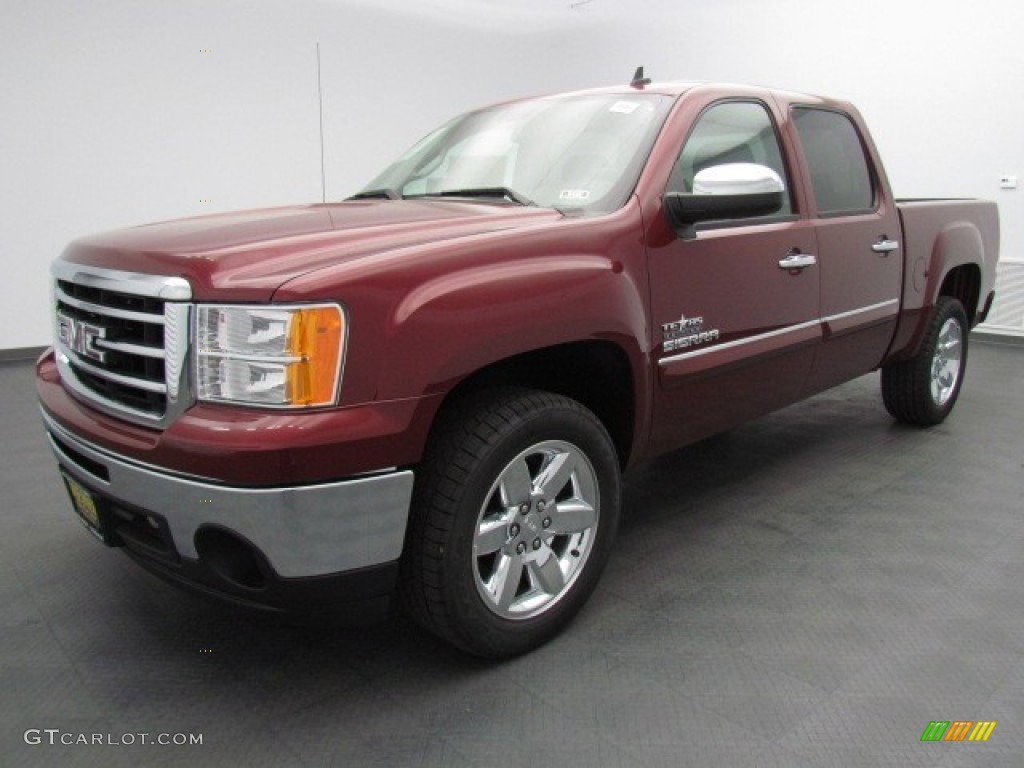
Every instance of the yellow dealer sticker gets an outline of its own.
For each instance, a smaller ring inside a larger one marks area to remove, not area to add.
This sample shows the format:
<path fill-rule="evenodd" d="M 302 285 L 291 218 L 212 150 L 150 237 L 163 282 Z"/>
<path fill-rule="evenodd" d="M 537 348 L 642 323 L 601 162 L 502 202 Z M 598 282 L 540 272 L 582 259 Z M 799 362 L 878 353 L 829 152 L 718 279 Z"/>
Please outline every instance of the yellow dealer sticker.
<path fill-rule="evenodd" d="M 102 540 L 103 538 L 99 513 L 96 501 L 88 490 L 74 479 L 66 475 L 64 477 L 72 502 L 73 508 L 91 532 Z"/>

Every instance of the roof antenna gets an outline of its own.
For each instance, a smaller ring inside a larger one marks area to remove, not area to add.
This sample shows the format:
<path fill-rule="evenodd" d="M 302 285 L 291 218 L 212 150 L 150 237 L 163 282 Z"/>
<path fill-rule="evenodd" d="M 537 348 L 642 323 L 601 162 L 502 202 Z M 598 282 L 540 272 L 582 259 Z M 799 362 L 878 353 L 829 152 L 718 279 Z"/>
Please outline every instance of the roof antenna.
<path fill-rule="evenodd" d="M 630 83 L 630 86 L 637 89 L 643 89 L 644 86 L 648 85 L 652 82 L 650 78 L 644 78 L 644 66 L 638 66 Z"/>

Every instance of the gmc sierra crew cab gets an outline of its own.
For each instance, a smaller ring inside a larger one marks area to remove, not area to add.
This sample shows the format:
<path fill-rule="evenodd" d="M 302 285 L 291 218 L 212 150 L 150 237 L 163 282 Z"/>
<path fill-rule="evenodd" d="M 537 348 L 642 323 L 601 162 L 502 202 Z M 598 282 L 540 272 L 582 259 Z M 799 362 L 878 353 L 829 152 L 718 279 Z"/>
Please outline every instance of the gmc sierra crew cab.
<path fill-rule="evenodd" d="M 841 101 L 755 87 L 684 83 L 652 84 L 640 76 L 627 86 L 513 101 L 462 115 L 427 135 L 355 196 L 339 202 L 219 214 L 153 224 L 75 240 L 52 265 L 55 344 L 37 362 L 38 392 L 45 429 L 75 510 L 90 532 L 170 581 L 234 602 L 291 613 L 384 610 L 395 597 L 430 631 L 472 654 L 500 658 L 533 649 L 563 628 L 590 596 L 612 551 L 620 509 L 622 473 L 645 459 L 712 435 L 879 368 L 883 403 L 896 420 L 932 426 L 950 414 L 964 380 L 969 332 L 991 308 L 999 229 L 996 205 L 982 200 L 894 200 L 874 145 L 855 107 Z"/>

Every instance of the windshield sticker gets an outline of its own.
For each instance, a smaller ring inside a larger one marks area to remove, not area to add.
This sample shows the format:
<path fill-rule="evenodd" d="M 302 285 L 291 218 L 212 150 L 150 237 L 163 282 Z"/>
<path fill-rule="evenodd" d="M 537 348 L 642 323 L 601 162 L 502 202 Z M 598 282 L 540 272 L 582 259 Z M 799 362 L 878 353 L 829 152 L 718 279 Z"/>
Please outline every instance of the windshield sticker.
<path fill-rule="evenodd" d="M 559 200 L 570 202 L 586 202 L 590 196 L 590 190 L 582 189 L 565 189 L 560 191 L 559 196 Z"/>
<path fill-rule="evenodd" d="M 623 101 L 618 101 L 609 108 L 609 112 L 625 114 L 631 114 L 638 108 L 639 104 L 638 102 Z"/>

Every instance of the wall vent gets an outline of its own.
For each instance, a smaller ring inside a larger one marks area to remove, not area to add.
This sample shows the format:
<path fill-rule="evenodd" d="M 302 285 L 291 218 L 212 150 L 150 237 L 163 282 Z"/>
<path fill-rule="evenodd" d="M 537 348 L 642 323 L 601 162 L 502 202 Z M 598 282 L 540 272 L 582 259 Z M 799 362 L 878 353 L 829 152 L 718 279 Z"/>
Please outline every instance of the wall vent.
<path fill-rule="evenodd" d="M 1024 335 L 1024 261 L 1009 261 L 997 263 L 996 281 L 995 285 L 996 299 L 985 324 L 979 326 L 979 330 L 1014 335 Z"/>

